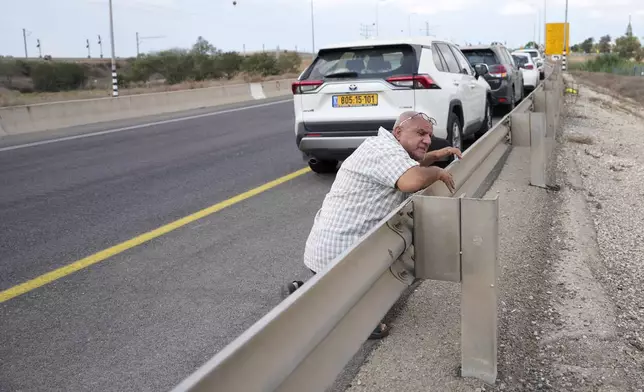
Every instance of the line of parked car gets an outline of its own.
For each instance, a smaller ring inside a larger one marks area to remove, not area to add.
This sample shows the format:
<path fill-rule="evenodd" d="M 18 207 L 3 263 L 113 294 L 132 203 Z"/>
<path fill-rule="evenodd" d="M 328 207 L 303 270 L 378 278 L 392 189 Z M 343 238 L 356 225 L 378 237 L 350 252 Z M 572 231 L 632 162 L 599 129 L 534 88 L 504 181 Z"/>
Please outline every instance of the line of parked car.
<path fill-rule="evenodd" d="M 409 110 L 422 111 L 435 119 L 434 136 L 445 140 L 447 144 L 462 149 L 464 139 L 482 137 L 492 126 L 492 112 L 497 107 L 510 111 L 544 78 L 545 61 L 537 49 L 527 49 L 511 52 L 502 44 L 461 47 L 447 41 L 423 37 L 395 40 L 371 40 L 328 46 L 321 49 L 312 63 L 293 84 L 295 120 L 295 133 L 297 145 L 312 170 L 319 173 L 335 172 L 339 162 L 345 159 L 368 137 L 376 135 L 381 126 L 391 131 L 399 113 Z"/>

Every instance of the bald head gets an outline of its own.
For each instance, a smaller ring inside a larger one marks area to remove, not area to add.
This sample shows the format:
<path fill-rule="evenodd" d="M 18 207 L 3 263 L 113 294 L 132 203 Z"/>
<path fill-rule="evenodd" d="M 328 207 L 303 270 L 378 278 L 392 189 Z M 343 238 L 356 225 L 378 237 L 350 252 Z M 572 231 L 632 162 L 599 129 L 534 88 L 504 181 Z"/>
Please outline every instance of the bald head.
<path fill-rule="evenodd" d="M 392 132 L 395 137 L 412 158 L 418 161 L 422 160 L 431 142 L 431 137 L 433 133 L 433 125 L 435 121 L 425 114 L 414 111 L 406 111 L 401 113 L 396 121 Z"/>
<path fill-rule="evenodd" d="M 394 125 L 394 129 L 400 126 L 402 122 L 405 122 L 411 118 L 418 115 L 419 113 L 415 111 L 406 111 L 402 113 L 401 113 L 397 119 Z"/>

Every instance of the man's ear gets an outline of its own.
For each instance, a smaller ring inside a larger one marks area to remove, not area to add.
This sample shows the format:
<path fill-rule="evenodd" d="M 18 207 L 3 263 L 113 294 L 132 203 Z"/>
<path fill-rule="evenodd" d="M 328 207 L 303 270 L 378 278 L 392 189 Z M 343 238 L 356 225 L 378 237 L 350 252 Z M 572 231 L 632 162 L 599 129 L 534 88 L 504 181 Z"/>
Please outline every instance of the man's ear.
<path fill-rule="evenodd" d="M 400 127 L 395 127 L 392 132 L 392 133 L 396 139 L 400 139 L 399 138 L 401 131 Z"/>

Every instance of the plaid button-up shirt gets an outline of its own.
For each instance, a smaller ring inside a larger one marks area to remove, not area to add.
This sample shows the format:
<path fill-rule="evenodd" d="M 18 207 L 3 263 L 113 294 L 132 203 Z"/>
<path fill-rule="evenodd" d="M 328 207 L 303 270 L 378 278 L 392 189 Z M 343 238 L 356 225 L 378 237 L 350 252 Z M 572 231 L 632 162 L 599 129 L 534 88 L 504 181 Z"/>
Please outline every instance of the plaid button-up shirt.
<path fill-rule="evenodd" d="M 402 146 L 389 131 L 381 127 L 377 136 L 366 139 L 343 163 L 330 190 L 315 217 L 313 226 L 307 241 L 304 254 L 304 264 L 313 271 L 319 272 L 336 257 L 355 243 L 409 196 L 396 188 L 395 184 L 402 174 L 419 163 L 411 158 Z"/>

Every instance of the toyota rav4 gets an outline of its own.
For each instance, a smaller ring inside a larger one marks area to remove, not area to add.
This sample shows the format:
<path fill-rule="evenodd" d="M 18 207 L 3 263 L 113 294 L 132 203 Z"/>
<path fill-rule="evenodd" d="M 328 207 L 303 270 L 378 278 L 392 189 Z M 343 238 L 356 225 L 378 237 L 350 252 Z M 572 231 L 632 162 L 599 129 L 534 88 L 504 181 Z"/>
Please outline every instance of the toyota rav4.
<path fill-rule="evenodd" d="M 312 63 L 293 84 L 296 143 L 313 171 L 321 173 L 336 171 L 338 162 L 347 158 L 367 137 L 376 135 L 380 127 L 391 130 L 400 112 L 411 110 L 425 113 L 435 119 L 434 136 L 447 140 L 450 145 L 462 149 L 463 137 L 480 136 L 492 127 L 490 87 L 484 77 L 488 67 L 472 67 L 459 48 L 450 42 L 421 38 L 391 41 L 367 40 L 350 44 L 329 46 L 320 50 Z"/>

